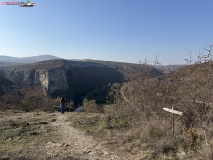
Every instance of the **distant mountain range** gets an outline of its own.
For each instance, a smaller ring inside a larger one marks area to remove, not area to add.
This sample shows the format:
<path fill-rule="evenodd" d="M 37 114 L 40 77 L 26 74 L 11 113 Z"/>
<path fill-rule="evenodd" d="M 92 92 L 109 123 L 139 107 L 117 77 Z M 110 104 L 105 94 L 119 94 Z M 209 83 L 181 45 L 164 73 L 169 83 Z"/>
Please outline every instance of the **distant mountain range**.
<path fill-rule="evenodd" d="M 174 71 L 179 68 L 187 65 L 185 64 L 173 64 L 175 65 L 170 65 L 156 66 L 153 65 L 153 67 L 154 67 L 159 70 L 163 72 L 166 71 L 166 72 L 170 72 Z"/>
<path fill-rule="evenodd" d="M 25 57 L 21 58 L 6 56 L 0 55 L 0 61 L 2 62 L 6 62 L 21 63 L 25 64 L 29 63 L 33 63 L 35 62 L 48 60 L 55 59 L 62 59 L 60 58 L 55 56 L 47 55 L 34 56 L 30 57 Z"/>

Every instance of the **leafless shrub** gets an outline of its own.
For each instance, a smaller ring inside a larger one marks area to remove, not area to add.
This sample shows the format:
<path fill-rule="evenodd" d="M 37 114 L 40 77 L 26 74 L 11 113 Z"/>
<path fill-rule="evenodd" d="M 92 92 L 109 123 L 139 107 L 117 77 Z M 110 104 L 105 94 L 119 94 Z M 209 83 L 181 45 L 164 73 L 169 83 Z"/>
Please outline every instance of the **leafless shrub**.
<path fill-rule="evenodd" d="M 0 110 L 9 110 L 7 109 L 17 110 L 32 111 L 37 110 L 48 111 L 52 111 L 54 110 L 53 105 L 59 103 L 59 100 L 57 99 L 53 99 L 49 97 L 45 97 L 43 94 L 43 92 L 42 87 L 38 86 L 32 89 L 31 89 L 24 87 L 17 89 L 13 91 L 7 91 L 4 87 L 5 93 L 1 98 L 1 102 L 0 100 L 1 106 Z"/>
<path fill-rule="evenodd" d="M 196 140 L 198 139 L 198 135 L 195 133 L 196 129 L 195 129 L 191 127 L 190 127 L 188 131 L 187 130 L 188 134 L 188 137 L 191 141 L 191 148 L 193 148 L 196 153 Z"/>
<path fill-rule="evenodd" d="M 182 155 L 194 157 L 200 157 L 211 158 L 212 153 L 210 149 L 208 156 L 200 152 L 205 151 L 204 142 L 204 134 L 198 130 L 203 128 L 202 127 L 203 120 L 204 121 L 208 129 L 206 137 L 209 141 L 213 142 L 212 138 L 213 132 L 213 112 L 212 108 L 213 90 L 213 76 L 212 69 L 213 65 L 212 60 L 212 50 L 213 44 L 208 49 L 204 49 L 209 53 L 207 55 L 203 55 L 200 51 L 193 65 L 192 53 L 187 61 L 188 65 L 177 69 L 177 70 L 171 73 L 166 73 L 155 78 L 151 77 L 149 71 L 147 63 L 141 64 L 139 68 L 131 72 L 126 78 L 129 82 L 124 85 L 123 89 L 125 97 L 131 102 L 131 106 L 129 103 L 122 101 L 117 101 L 115 105 L 108 109 L 106 121 L 108 128 L 121 128 L 123 127 L 131 131 L 131 137 L 138 139 L 143 143 L 150 145 L 154 144 L 161 148 L 165 148 L 164 151 L 156 149 L 155 155 L 153 155 L 153 158 L 162 153 L 169 154 L 173 157 L 181 156 L 178 151 L 182 150 Z M 167 113 L 161 108 L 173 108 L 184 113 L 182 117 L 175 115 L 175 133 L 174 137 L 172 136 L 171 113 Z M 190 126 L 200 132 L 197 135 L 192 132 L 192 137 L 196 137 L 197 141 L 193 138 L 193 141 L 187 137 Z M 165 139 L 170 141 L 169 148 L 165 141 Z M 192 154 L 196 147 L 197 154 Z M 128 119 L 128 123 L 122 118 Z M 191 153 L 191 146 L 194 148 Z M 158 61 L 155 63 L 160 65 Z M 121 123 L 126 125 L 120 125 Z"/>
<path fill-rule="evenodd" d="M 86 112 L 97 113 L 103 113 L 104 111 L 102 106 L 101 108 L 101 105 L 96 104 L 96 100 L 92 100 L 88 101 L 87 99 L 84 99 L 83 104 L 84 108 L 82 109 Z"/>

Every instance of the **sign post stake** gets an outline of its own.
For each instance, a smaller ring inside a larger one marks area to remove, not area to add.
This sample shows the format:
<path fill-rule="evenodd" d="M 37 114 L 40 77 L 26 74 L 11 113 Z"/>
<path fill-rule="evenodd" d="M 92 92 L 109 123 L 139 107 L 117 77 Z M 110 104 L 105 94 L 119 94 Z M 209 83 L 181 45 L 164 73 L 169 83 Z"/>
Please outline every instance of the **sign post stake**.
<path fill-rule="evenodd" d="M 164 110 L 172 113 L 172 133 L 174 137 L 174 114 L 178 114 L 178 115 L 182 116 L 183 112 L 177 111 L 173 109 L 173 106 L 172 109 L 167 108 L 163 108 Z"/>
<path fill-rule="evenodd" d="M 173 137 L 174 135 L 174 114 L 172 114 L 172 127 Z M 173 112 L 173 108 L 172 106 L 172 110 Z"/>

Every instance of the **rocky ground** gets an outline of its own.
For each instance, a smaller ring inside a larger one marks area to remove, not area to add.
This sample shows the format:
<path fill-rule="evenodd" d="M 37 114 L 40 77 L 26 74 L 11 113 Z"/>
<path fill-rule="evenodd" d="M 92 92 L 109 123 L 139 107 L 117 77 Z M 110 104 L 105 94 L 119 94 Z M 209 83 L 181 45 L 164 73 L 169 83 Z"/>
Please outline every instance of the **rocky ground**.
<path fill-rule="evenodd" d="M 17 159 L 53 159 L 57 160 L 66 159 L 75 160 L 98 159 L 102 160 L 107 159 L 107 160 L 112 159 L 142 159 L 146 156 L 145 152 L 141 153 L 141 151 L 137 150 L 132 150 L 130 146 L 126 147 L 121 144 L 117 142 L 118 143 L 117 147 L 112 147 L 108 146 L 113 142 L 109 142 L 108 139 L 113 139 L 114 134 L 110 133 L 102 138 L 92 135 L 84 130 L 78 129 L 72 126 L 80 125 L 84 121 L 86 122 L 88 118 L 92 123 L 95 118 L 103 115 L 98 113 L 90 114 L 86 114 L 69 112 L 62 115 L 60 112 L 49 113 L 43 112 L 31 112 L 9 111 L 4 112 L 0 112 L 0 159 L 6 159 L 10 160 Z M 119 152 L 120 148 L 124 152 Z M 133 154 L 133 152 L 137 152 Z"/>
<path fill-rule="evenodd" d="M 102 145 L 101 146 L 101 142 L 96 141 L 93 137 L 86 135 L 82 132 L 72 127 L 72 122 L 63 122 L 66 121 L 66 115 L 62 115 L 58 113 L 54 115 L 58 116 L 57 117 L 57 121 L 52 123 L 53 126 L 57 128 L 58 131 L 61 136 L 57 143 L 49 142 L 46 147 L 50 150 L 49 154 L 59 159 L 63 157 L 66 159 L 116 159 L 120 159 L 118 155 Z M 57 147 L 54 149 L 50 149 L 55 146 L 63 146 L 61 147 Z"/>

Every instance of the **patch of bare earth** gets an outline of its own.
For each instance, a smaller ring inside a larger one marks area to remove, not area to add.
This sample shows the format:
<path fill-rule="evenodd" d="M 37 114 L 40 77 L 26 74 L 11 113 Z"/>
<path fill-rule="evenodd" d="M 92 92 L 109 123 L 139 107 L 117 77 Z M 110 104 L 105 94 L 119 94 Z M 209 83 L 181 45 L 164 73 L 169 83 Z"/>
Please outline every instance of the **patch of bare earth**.
<path fill-rule="evenodd" d="M 84 136 L 89 137 L 91 138 L 93 142 L 97 144 L 93 147 L 100 147 L 104 150 L 103 153 L 107 155 L 114 155 L 114 154 L 118 155 L 117 159 L 133 160 L 152 159 L 150 158 L 151 156 L 153 151 L 148 147 L 147 147 L 142 144 L 137 140 L 132 138 L 132 133 L 130 129 L 129 131 L 120 129 L 121 130 L 111 129 L 106 129 L 102 122 L 106 115 L 101 113 L 88 113 L 84 112 L 82 113 L 78 113 L 70 115 L 72 116 L 67 116 L 68 119 L 65 121 L 69 121 L 72 122 L 71 125 L 81 131 L 81 133 L 84 133 Z M 110 159 L 110 157 L 105 157 L 106 159 Z M 99 158 L 103 160 L 104 157 Z M 89 158 L 93 159 L 92 157 Z"/>
<path fill-rule="evenodd" d="M 72 127 L 72 122 L 64 122 L 68 120 L 67 119 L 66 114 L 65 115 L 57 113 L 57 121 L 52 123 L 53 126 L 55 126 L 60 134 L 59 138 L 57 142 L 49 142 L 46 146 L 47 154 L 51 155 L 51 157 L 55 157 L 56 159 L 73 157 L 81 159 L 98 159 L 102 160 L 107 159 L 120 159 L 118 155 L 102 145 L 103 144 L 97 141 L 96 140 L 96 139 L 91 136 L 85 135 L 85 133 L 76 129 Z M 76 113 L 67 113 L 71 116 Z"/>
<path fill-rule="evenodd" d="M 110 160 L 118 159 L 122 160 L 124 159 L 131 160 L 129 159 L 139 160 L 147 157 L 148 153 L 140 148 L 132 147 L 133 141 L 126 143 L 126 139 L 124 137 L 129 133 L 123 133 L 110 130 L 102 131 L 97 124 L 104 115 L 99 113 L 93 113 L 89 114 L 85 113 L 76 113 L 70 112 L 63 114 L 56 112 L 52 113 L 40 112 L 20 112 L 8 111 L 6 112 L 0 112 L 0 159 L 6 159 L 10 160 L 19 159 L 42 159 L 49 160 L 47 159 L 60 160 Z"/>
<path fill-rule="evenodd" d="M 0 141 L 0 159 L 41 159 L 73 159 L 71 160 L 84 159 L 122 159 L 115 152 L 111 151 L 106 147 L 105 148 L 104 143 L 99 142 L 93 137 L 85 134 L 84 132 L 72 127 L 72 121 L 67 121 L 67 117 L 71 117 L 74 115 L 79 118 L 77 113 L 69 113 L 61 114 L 58 112 L 53 113 L 37 112 L 17 112 L 12 111 L 8 112 L 0 113 L 0 132 L 1 136 Z M 83 115 L 78 115 L 82 117 L 83 119 Z"/>

